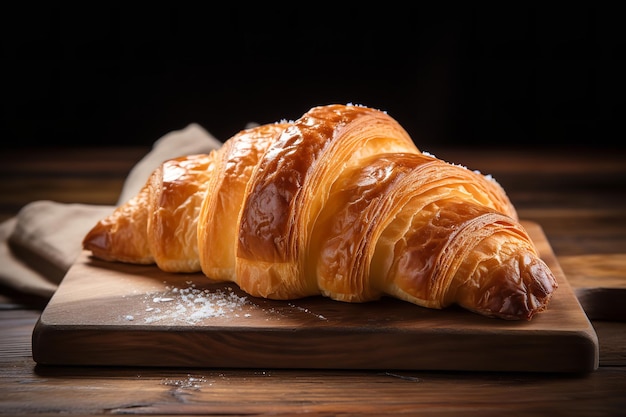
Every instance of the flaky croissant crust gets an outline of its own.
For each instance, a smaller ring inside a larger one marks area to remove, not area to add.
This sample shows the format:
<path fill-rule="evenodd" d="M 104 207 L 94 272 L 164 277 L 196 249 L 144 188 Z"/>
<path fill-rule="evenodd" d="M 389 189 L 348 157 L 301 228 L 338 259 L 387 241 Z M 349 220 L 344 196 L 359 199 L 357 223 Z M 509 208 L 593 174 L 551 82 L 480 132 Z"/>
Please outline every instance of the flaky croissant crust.
<path fill-rule="evenodd" d="M 315 107 L 295 121 L 268 124 L 238 132 L 219 149 L 205 155 L 189 155 L 167 161 L 155 171 L 139 194 L 101 221 L 85 236 L 83 247 L 104 260 L 138 263 L 156 263 L 159 268 L 173 272 L 202 272 L 213 280 L 234 282 L 252 296 L 283 300 L 319 295 L 346 302 L 366 302 L 389 296 L 429 308 L 441 309 L 454 304 L 486 316 L 512 320 L 529 319 L 546 308 L 558 283 L 549 268 L 539 257 L 504 189 L 492 178 L 421 152 L 401 125 L 385 112 L 363 106 L 330 105 Z"/>

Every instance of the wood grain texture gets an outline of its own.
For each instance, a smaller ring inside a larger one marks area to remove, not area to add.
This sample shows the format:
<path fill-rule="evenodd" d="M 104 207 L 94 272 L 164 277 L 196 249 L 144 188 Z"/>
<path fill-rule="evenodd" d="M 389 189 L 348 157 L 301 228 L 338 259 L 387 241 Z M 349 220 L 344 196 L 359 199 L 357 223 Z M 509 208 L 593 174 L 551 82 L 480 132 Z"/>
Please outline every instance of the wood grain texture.
<path fill-rule="evenodd" d="M 42 314 L 33 336 L 33 358 L 41 364 L 75 365 L 188 366 L 242 368 L 392 369 L 565 372 L 582 372 L 594 370 L 599 366 L 597 337 L 558 264 L 540 227 L 532 222 L 523 222 L 540 253 L 559 281 L 559 287 L 547 310 L 528 322 L 513 322 L 488 318 L 454 307 L 442 311 L 421 308 L 398 300 L 387 298 L 377 302 L 358 304 L 341 303 L 321 297 L 313 297 L 285 302 L 249 297 L 230 283 L 212 283 L 200 274 L 169 274 L 154 267 L 111 263 L 90 259 L 86 251 L 68 273 L 59 289 Z M 218 293 L 228 295 L 213 301 L 212 310 L 231 299 L 246 301 L 234 304 L 232 311 L 195 321 L 191 319 L 207 304 L 188 304 L 180 295 L 191 288 L 199 292 L 195 297 L 200 300 Z"/>
<path fill-rule="evenodd" d="M 623 393 L 623 379 L 617 371 L 607 368 L 581 376 L 527 373 L 502 374 L 485 372 L 385 371 L 270 369 L 234 369 L 91 367 L 61 367 L 33 366 L 32 360 L 25 358 L 13 369 L 0 366 L 3 395 L 0 399 L 0 415 L 187 415 L 245 416 L 274 415 L 341 416 L 371 415 L 377 417 L 391 415 L 450 416 L 500 416 L 504 415 L 527 416 L 563 415 L 568 416 L 617 416 L 626 405 Z"/>

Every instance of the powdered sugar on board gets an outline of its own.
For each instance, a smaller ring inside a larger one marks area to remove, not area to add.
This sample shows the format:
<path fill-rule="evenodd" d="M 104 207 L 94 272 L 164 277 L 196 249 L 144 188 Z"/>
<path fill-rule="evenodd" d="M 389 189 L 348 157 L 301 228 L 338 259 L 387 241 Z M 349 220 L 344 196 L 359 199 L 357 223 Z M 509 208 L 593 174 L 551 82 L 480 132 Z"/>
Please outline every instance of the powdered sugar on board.
<path fill-rule="evenodd" d="M 230 286 L 223 289 L 207 289 L 197 288 L 195 284 L 189 281 L 186 287 L 166 286 L 164 291 L 147 293 L 142 300 L 144 310 L 135 314 L 126 314 L 123 320 L 130 321 L 140 320 L 147 324 L 163 322 L 196 324 L 206 319 L 221 317 L 228 318 L 250 317 L 250 313 L 244 310 L 245 306 L 253 307 L 247 297 L 238 295 Z"/>
<path fill-rule="evenodd" d="M 182 286 L 164 282 L 165 287 L 161 290 L 147 292 L 141 296 L 141 303 L 138 310 L 123 314 L 119 321 L 131 322 L 138 324 L 201 324 L 204 320 L 219 319 L 228 320 L 232 319 L 251 318 L 253 314 L 266 320 L 282 320 L 287 312 L 303 314 L 318 320 L 327 320 L 327 318 L 293 302 L 261 300 L 250 297 L 230 286 L 206 288 L 197 286 L 193 281 L 188 281 Z"/>

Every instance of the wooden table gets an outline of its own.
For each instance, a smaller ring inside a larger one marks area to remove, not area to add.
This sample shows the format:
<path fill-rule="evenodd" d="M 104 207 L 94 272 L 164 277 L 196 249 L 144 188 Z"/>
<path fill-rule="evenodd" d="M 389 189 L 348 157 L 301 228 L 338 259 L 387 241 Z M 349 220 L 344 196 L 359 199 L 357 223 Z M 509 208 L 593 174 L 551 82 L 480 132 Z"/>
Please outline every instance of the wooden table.
<path fill-rule="evenodd" d="M 474 150 L 452 149 L 429 150 L 440 157 L 494 175 L 508 192 L 522 219 L 534 221 L 541 225 L 567 277 L 591 321 L 599 339 L 599 367 L 596 371 L 580 375 L 539 373 L 317 370 L 96 367 L 49 367 L 37 365 L 31 357 L 31 336 L 33 328 L 47 301 L 13 291 L 9 288 L 0 288 L 0 415 L 107 414 L 179 414 L 226 415 L 292 414 L 335 415 L 404 413 L 441 416 L 560 415 L 626 415 L 626 313 L 620 301 L 626 298 L 626 153 L 622 150 L 596 150 L 589 148 L 560 151 Z M 148 151 L 144 148 L 4 150 L 0 155 L 0 215 L 2 220 L 12 217 L 27 202 L 45 199 L 71 203 L 114 204 L 128 170 Z"/>

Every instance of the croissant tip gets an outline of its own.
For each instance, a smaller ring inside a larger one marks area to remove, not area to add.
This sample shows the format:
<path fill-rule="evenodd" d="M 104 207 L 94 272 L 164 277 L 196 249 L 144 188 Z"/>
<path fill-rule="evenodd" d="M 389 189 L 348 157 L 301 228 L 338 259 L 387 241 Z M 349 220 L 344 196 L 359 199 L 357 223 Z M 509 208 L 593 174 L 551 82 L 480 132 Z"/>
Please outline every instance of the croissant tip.
<path fill-rule="evenodd" d="M 482 289 L 476 302 L 476 306 L 470 309 L 489 317 L 511 320 L 530 321 L 538 314 L 547 310 L 549 304 L 555 291 L 558 287 L 558 283 L 549 267 L 539 258 L 533 254 L 525 253 L 513 257 L 507 262 L 502 264 L 497 270 L 492 271 L 491 285 Z M 500 290 L 492 290 L 496 288 Z"/>
<path fill-rule="evenodd" d="M 109 245 L 109 239 L 107 238 L 108 234 L 103 231 L 99 224 L 98 224 L 88 232 L 83 239 L 82 243 L 82 247 L 87 250 L 105 250 Z"/>
<path fill-rule="evenodd" d="M 114 258 L 108 255 L 111 247 L 110 236 L 103 228 L 100 223 L 93 227 L 84 238 L 82 244 L 83 249 L 91 252 L 93 257 L 105 260 L 114 260 Z"/>

